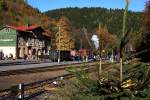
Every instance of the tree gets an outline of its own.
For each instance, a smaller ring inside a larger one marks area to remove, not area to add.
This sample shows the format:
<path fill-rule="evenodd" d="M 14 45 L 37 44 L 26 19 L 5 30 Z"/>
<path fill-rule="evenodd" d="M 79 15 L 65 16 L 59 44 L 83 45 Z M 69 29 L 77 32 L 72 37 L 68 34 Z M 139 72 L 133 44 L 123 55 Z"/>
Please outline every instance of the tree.
<path fill-rule="evenodd" d="M 126 28 L 126 21 L 128 9 L 129 4 L 129 0 L 125 0 L 126 2 L 124 13 L 123 19 L 123 23 L 122 34 L 120 43 L 119 47 L 120 61 L 120 82 L 124 81 L 123 80 L 123 55 L 124 57 L 123 52 L 126 45 L 129 41 L 128 35 L 129 37 L 129 30 L 127 33 Z"/>
<path fill-rule="evenodd" d="M 96 31 L 97 34 L 100 40 L 100 44 L 102 48 L 100 49 L 105 50 L 109 52 L 110 50 L 115 48 L 117 39 L 116 35 L 114 35 L 108 32 L 108 29 L 106 25 L 102 26 L 100 24 Z"/>
<path fill-rule="evenodd" d="M 143 38 L 140 44 L 140 45 L 137 49 L 138 52 L 140 52 L 139 57 L 140 57 L 142 61 L 146 62 L 150 61 L 150 44 L 149 46 L 150 43 L 150 39 L 149 41 L 150 37 L 150 1 L 149 1 L 146 3 L 146 7 L 144 12 L 143 21 L 143 32 L 142 36 L 143 34 Z"/>
<path fill-rule="evenodd" d="M 5 0 L 1 0 L 0 3 L 0 11 L 5 10 L 3 11 L 8 11 L 8 7 L 9 9 L 7 2 Z"/>
<path fill-rule="evenodd" d="M 58 50 L 65 51 L 69 51 L 74 49 L 75 47 L 74 39 L 73 38 L 72 33 L 72 29 L 70 21 L 65 17 L 61 17 L 61 19 L 59 21 L 57 25 L 58 27 L 58 31 L 56 35 L 56 49 Z"/>
<path fill-rule="evenodd" d="M 99 24 L 99 26 L 97 30 L 96 31 L 97 34 L 99 38 L 99 49 L 100 61 L 99 72 L 98 76 L 99 74 L 99 79 L 101 75 L 100 76 L 101 72 L 101 70 L 102 62 L 101 64 L 102 60 L 102 54 L 104 50 L 104 54 L 106 50 L 107 51 L 109 52 L 109 49 L 113 51 L 113 45 L 115 45 L 116 38 L 115 37 L 115 36 L 109 33 L 106 25 L 102 26 Z"/>
<path fill-rule="evenodd" d="M 89 8 L 85 7 L 84 8 L 80 8 L 74 7 L 76 8 L 65 8 L 61 9 L 53 10 L 46 12 L 47 15 L 53 18 L 57 19 L 61 17 L 61 16 L 65 16 L 70 19 L 70 20 L 75 28 L 80 29 L 84 26 L 88 31 L 88 32 L 92 33 L 100 22 L 101 23 L 107 24 L 107 25 L 109 32 L 114 34 L 119 35 L 121 34 L 122 30 L 119 30 L 122 28 L 123 20 L 122 21 L 123 13 L 123 9 L 109 9 L 97 7 L 93 7 Z M 129 17 L 127 21 L 128 23 L 127 27 L 132 27 L 134 33 L 139 31 L 139 30 L 141 27 L 141 19 L 142 13 L 140 12 L 133 12 L 129 11 L 128 15 Z M 74 15 L 76 16 L 73 16 Z"/>

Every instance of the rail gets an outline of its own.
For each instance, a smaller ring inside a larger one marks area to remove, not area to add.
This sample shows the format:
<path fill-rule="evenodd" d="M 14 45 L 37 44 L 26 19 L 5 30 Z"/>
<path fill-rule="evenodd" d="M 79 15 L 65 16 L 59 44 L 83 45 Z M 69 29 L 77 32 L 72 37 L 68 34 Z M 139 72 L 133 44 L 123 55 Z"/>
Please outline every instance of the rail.
<path fill-rule="evenodd" d="M 0 71 L 0 76 L 5 76 L 14 75 L 25 74 L 32 73 L 45 72 L 50 71 L 63 70 L 68 67 L 70 66 L 74 66 L 78 67 L 82 64 L 84 64 L 81 62 L 79 63 L 74 63 L 68 64 L 56 65 L 41 67 L 34 68 L 22 69 L 12 70 L 4 71 Z M 84 63 L 86 64 L 91 64 L 96 62 L 86 62 L 88 63 Z"/>
<path fill-rule="evenodd" d="M 73 77 L 73 74 L 64 74 L 66 75 L 62 75 L 55 77 L 44 80 L 39 81 L 27 84 L 21 84 L 21 88 L 22 87 L 21 89 L 19 85 L 13 86 L 11 88 L 3 90 L 0 90 L 0 100 L 10 99 L 14 100 L 12 99 L 16 100 L 16 98 L 25 98 L 22 100 L 28 100 L 34 97 L 39 95 L 40 94 L 44 93 L 45 91 L 42 87 L 46 86 L 47 85 L 51 85 L 54 81 L 58 81 L 62 79 L 60 78 L 63 77 L 63 79 L 68 79 Z M 88 72 L 91 72 L 96 70 L 91 66 L 96 66 L 94 65 L 98 62 L 94 62 L 86 64 L 91 67 L 87 67 L 84 69 Z M 77 64 L 75 65 L 81 66 L 81 64 Z M 109 65 L 108 63 L 107 65 Z"/>

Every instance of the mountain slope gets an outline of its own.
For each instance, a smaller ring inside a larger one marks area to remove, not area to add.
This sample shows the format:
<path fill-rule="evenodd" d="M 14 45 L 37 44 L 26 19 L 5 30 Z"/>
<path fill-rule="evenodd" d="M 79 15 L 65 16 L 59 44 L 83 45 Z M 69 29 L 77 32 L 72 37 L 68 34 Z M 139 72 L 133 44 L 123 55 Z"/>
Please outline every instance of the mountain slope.
<path fill-rule="evenodd" d="M 40 13 L 37 9 L 35 9 L 30 6 L 23 0 L 0 0 L 0 19 L 1 19 L 0 21 L 1 25 L 11 24 L 12 25 L 18 25 L 35 24 L 40 25 L 46 29 L 46 30 L 50 30 L 49 25 L 53 23 L 54 20 L 53 20 L 45 15 L 45 14 Z"/>
<path fill-rule="evenodd" d="M 122 22 L 123 14 L 123 10 L 115 9 L 116 10 L 111 9 L 99 8 L 66 8 L 62 9 L 58 9 L 46 12 L 45 12 L 49 17 L 53 18 L 58 19 L 62 16 L 65 16 L 71 20 L 72 24 L 77 28 L 81 28 L 85 27 L 89 30 L 88 31 L 92 32 L 97 28 L 99 23 L 102 25 L 107 25 L 108 29 L 110 33 L 118 34 L 122 33 L 121 28 L 122 30 Z M 132 12 L 130 11 L 128 15 L 127 29 L 132 28 L 132 32 L 138 32 L 141 26 L 142 14 L 143 13 L 137 12 Z"/>

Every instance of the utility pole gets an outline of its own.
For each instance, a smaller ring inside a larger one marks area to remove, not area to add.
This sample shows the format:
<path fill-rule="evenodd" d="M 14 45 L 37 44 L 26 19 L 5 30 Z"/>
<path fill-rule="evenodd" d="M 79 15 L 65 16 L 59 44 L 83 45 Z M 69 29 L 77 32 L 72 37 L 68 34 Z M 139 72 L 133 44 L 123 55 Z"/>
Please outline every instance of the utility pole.
<path fill-rule="evenodd" d="M 100 38 L 100 33 L 99 34 L 99 43 L 100 55 L 100 60 L 99 73 L 99 78 L 101 73 L 102 68 L 101 66 L 102 64 L 102 59 L 101 58 L 102 54 L 101 56 L 102 48 L 102 40 L 100 39 L 101 37 Z M 99 24 L 99 32 L 100 32 L 100 23 Z"/>
<path fill-rule="evenodd" d="M 83 32 L 85 36 L 90 47 L 92 48 L 92 46 L 88 37 L 87 32 L 87 30 L 84 26 L 83 28 Z"/>
<path fill-rule="evenodd" d="M 83 32 L 87 40 L 90 47 L 92 48 L 92 46 L 88 37 L 87 32 L 87 30 L 84 26 L 83 28 Z M 86 58 L 85 60 L 87 63 L 88 59 L 88 55 L 86 55 Z"/>
<path fill-rule="evenodd" d="M 83 43 L 81 42 L 83 42 L 81 37 L 80 42 L 80 49 L 82 49 L 82 47 Z"/>
<path fill-rule="evenodd" d="M 53 43 L 54 39 L 51 39 L 51 51 L 53 52 L 51 52 L 53 55 L 53 59 L 55 63 L 55 56 L 57 56 L 57 55 L 54 49 L 53 50 L 53 45 L 54 41 Z"/>
<path fill-rule="evenodd" d="M 58 33 L 59 35 L 59 43 L 58 46 L 59 44 L 58 51 L 58 63 L 60 63 L 60 25 L 59 27 Z"/>

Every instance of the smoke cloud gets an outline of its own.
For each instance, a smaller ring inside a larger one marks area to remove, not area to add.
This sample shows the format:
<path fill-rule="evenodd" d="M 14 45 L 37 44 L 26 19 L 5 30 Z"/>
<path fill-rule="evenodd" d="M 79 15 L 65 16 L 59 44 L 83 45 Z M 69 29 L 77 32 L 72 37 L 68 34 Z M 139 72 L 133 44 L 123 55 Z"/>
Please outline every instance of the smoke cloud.
<path fill-rule="evenodd" d="M 97 35 L 93 35 L 91 39 L 94 43 L 96 49 L 100 48 L 99 47 L 99 39 Z"/>

